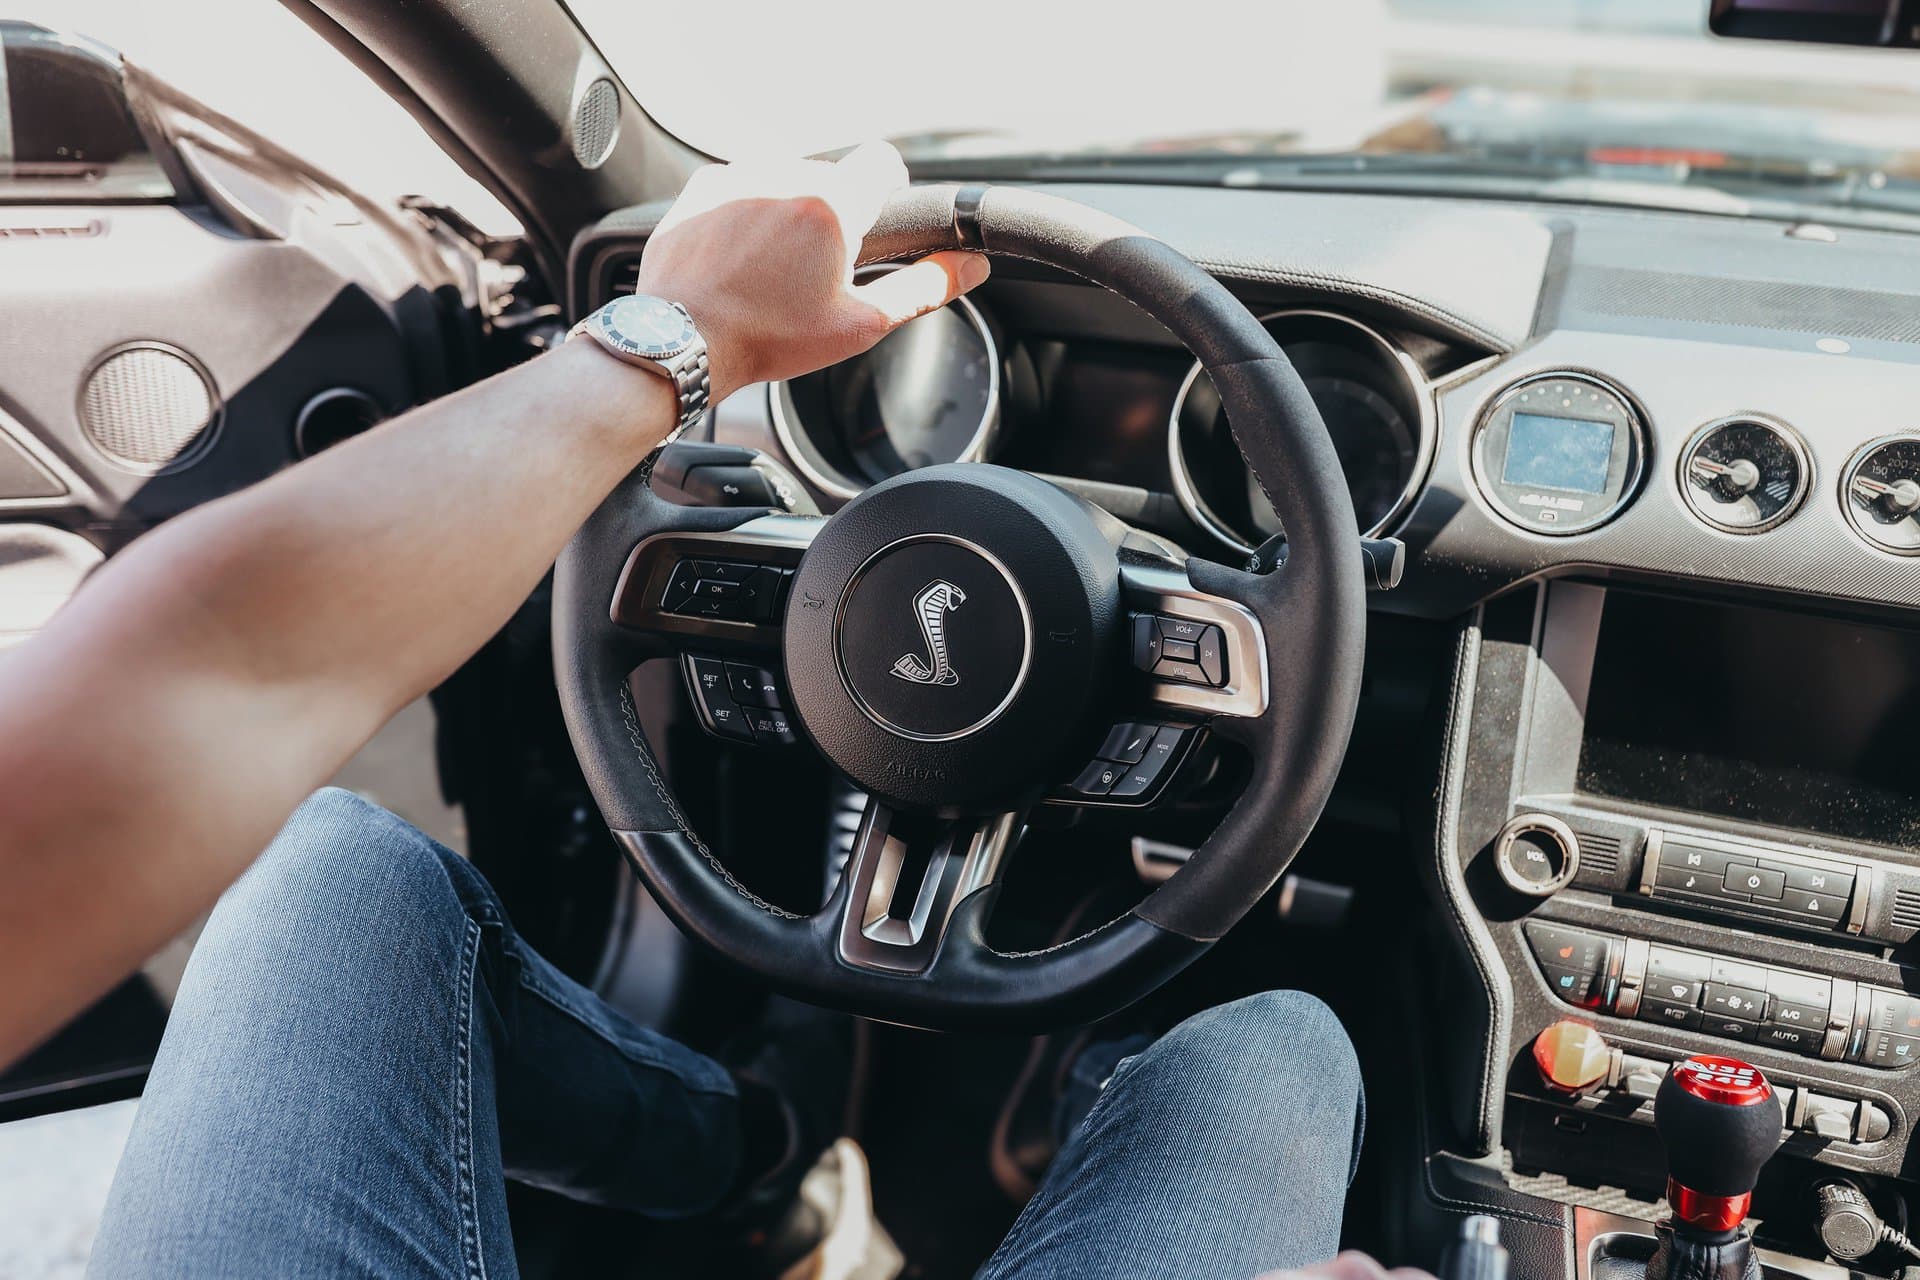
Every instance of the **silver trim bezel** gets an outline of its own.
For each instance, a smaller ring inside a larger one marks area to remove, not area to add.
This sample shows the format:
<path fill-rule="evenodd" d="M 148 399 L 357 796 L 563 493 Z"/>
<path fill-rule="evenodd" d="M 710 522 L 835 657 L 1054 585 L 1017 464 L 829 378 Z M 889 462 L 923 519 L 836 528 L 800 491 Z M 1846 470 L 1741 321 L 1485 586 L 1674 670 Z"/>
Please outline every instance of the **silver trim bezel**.
<path fill-rule="evenodd" d="M 1438 446 L 1438 414 L 1433 382 L 1409 353 L 1366 323 L 1342 313 L 1316 308 L 1286 308 L 1258 315 L 1257 321 L 1264 326 L 1275 320 L 1306 318 L 1326 320 L 1346 325 L 1373 343 L 1400 371 L 1413 395 L 1417 415 L 1414 465 L 1409 480 L 1384 518 L 1360 535 L 1374 538 L 1393 528 L 1404 519 L 1425 487 Z M 1176 499 L 1191 520 L 1219 542 L 1246 556 L 1256 551 L 1212 513 L 1199 494 L 1180 444 L 1180 415 L 1204 365 L 1197 359 L 1181 382 L 1168 419 L 1168 457 Z"/>
<path fill-rule="evenodd" d="M 1920 432 L 1891 432 L 1870 440 L 1856 450 L 1842 470 L 1839 482 L 1838 494 L 1843 518 L 1855 537 L 1873 549 L 1902 558 L 1920 557 L 1920 546 L 1904 547 L 1890 545 L 1867 533 L 1853 514 L 1851 494 L 1852 485 L 1859 469 L 1871 455 L 1887 445 L 1905 442 L 1920 443 Z"/>
<path fill-rule="evenodd" d="M 1548 898 L 1571 883 L 1578 871 L 1580 850 L 1578 838 L 1568 824 L 1552 815 L 1529 812 L 1517 815 L 1506 823 L 1497 835 L 1494 853 L 1495 867 L 1503 883 L 1516 892 L 1532 898 Z M 1566 852 L 1563 866 L 1550 880 L 1539 882 L 1527 881 L 1510 865 L 1509 855 L 1518 836 L 1527 831 L 1543 832 L 1558 841 Z"/>
<path fill-rule="evenodd" d="M 786 458 L 809 484 L 838 500 L 851 500 L 868 486 L 814 462 L 799 446 L 799 437 L 803 432 L 811 441 L 813 432 L 799 420 L 797 409 L 792 408 L 787 379 L 765 384 L 772 430 Z M 1003 354 L 984 315 L 972 300 L 962 295 L 948 304 L 969 321 L 981 337 L 988 355 L 989 384 L 986 403 L 981 420 L 956 462 L 983 461 L 1000 427 Z M 858 280 L 898 269 L 898 263 L 864 268 L 854 276 Z"/>
<path fill-rule="evenodd" d="M 1814 468 L 1809 450 L 1797 431 L 1783 421 L 1770 415 L 1754 412 L 1737 412 L 1705 423 L 1693 432 L 1682 447 L 1673 475 L 1683 505 L 1700 522 L 1720 532 L 1736 535 L 1752 535 L 1766 532 L 1779 526 L 1799 511 L 1813 486 Z M 1791 497 L 1778 514 L 1763 523 L 1742 526 L 1725 523 L 1713 517 L 1696 502 L 1695 488 L 1689 481 L 1689 467 L 1698 450 L 1714 432 L 1735 425 L 1755 425 L 1771 431 L 1785 443 L 1800 468 L 1799 481 Z"/>
<path fill-rule="evenodd" d="M 1507 384 L 1489 396 L 1473 413 L 1466 441 L 1467 460 L 1475 494 L 1484 507 L 1512 529 L 1551 542 L 1592 534 L 1617 519 L 1638 497 L 1651 463 L 1652 440 L 1648 415 L 1641 402 L 1618 383 L 1597 372 L 1575 368 L 1555 367 L 1528 374 Z M 1562 532 L 1521 520 L 1498 500 L 1485 464 L 1482 444 L 1490 421 L 1516 394 L 1536 382 L 1566 380 L 1586 383 L 1618 398 L 1628 409 L 1627 419 L 1635 449 L 1632 468 L 1620 487 L 1618 499 L 1600 519 Z"/>

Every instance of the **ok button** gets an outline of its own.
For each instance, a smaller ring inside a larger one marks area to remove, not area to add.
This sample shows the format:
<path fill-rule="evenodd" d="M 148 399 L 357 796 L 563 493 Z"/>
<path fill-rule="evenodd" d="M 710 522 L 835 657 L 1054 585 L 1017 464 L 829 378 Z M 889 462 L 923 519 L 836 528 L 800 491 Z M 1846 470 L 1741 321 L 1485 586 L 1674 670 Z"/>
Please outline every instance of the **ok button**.
<path fill-rule="evenodd" d="M 1729 866 L 1725 873 L 1722 886 L 1727 893 L 1760 901 L 1778 901 L 1784 896 L 1785 882 L 1784 873 L 1749 864 Z"/>

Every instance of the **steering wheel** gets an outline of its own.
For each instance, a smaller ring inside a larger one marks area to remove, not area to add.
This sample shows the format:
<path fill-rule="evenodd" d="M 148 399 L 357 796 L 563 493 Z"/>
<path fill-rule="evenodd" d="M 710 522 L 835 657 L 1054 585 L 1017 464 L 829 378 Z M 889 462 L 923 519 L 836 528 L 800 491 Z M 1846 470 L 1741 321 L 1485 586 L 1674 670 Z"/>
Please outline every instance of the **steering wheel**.
<path fill-rule="evenodd" d="M 1247 464 L 1287 526 L 1288 558 L 1269 575 L 1177 558 L 1104 512 L 1027 473 L 987 464 L 935 465 L 873 485 L 829 518 L 673 504 L 651 491 L 649 462 L 622 481 L 558 559 L 552 616 L 556 677 L 569 734 L 600 810 L 641 879 L 680 928 L 781 991 L 867 1016 L 935 1029 L 1040 1029 L 1101 1018 L 1156 989 L 1227 932 L 1281 876 L 1323 810 L 1344 755 L 1358 703 L 1366 607 L 1355 513 L 1332 442 L 1299 377 L 1269 334 L 1220 283 L 1157 238 L 1074 202 L 1014 188 L 915 187 L 892 200 L 862 248 L 863 265 L 962 247 L 1057 267 L 1130 299 L 1194 351 L 1218 388 Z M 682 661 L 708 728 L 731 736 L 792 739 L 788 711 L 813 747 L 869 797 L 847 867 L 824 907 L 803 915 L 765 901 L 734 876 L 686 821 L 640 728 L 629 678 L 645 659 Z M 1202 735 L 1239 741 L 1252 753 L 1252 779 L 1206 844 L 1130 912 L 1054 948 L 997 951 L 986 938 L 1004 860 L 1034 804 L 1150 805 Z"/>

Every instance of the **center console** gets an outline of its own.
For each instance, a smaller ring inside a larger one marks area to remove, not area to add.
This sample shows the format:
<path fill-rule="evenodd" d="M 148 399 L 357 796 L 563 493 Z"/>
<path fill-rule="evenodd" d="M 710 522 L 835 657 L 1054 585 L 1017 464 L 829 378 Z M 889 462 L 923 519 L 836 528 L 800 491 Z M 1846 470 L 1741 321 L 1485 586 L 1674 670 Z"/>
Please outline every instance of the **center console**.
<path fill-rule="evenodd" d="M 1564 1210 L 1571 1240 L 1581 1213 L 1649 1223 L 1664 1211 L 1651 1101 L 1673 1064 L 1699 1054 L 1737 1055 L 1763 1070 L 1778 1094 L 1785 1144 L 1753 1202 L 1762 1244 L 1819 1263 L 1821 1189 L 1843 1176 L 1900 1209 L 1914 1117 L 1920 1113 L 1920 974 L 1907 967 L 1920 913 L 1920 634 L 1876 619 L 1559 580 L 1487 604 L 1461 640 L 1437 816 L 1434 886 L 1466 963 L 1468 993 L 1439 992 L 1434 1003 L 1458 1021 L 1443 1097 L 1464 1155 L 1498 1168 L 1508 1190 Z M 1593 1030 L 1572 1084 L 1548 1070 L 1536 1041 L 1570 1018 Z"/>

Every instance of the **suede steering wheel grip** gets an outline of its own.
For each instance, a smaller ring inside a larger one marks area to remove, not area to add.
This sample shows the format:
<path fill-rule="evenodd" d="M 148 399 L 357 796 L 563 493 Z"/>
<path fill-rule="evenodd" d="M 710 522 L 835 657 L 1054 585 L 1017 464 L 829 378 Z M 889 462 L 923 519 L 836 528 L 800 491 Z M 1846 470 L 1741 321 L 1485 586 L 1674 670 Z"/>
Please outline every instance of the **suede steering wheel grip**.
<path fill-rule="evenodd" d="M 637 543 L 656 532 L 729 530 L 758 512 L 677 507 L 650 492 L 644 467 L 623 482 L 575 537 L 556 565 L 554 616 L 556 677 L 570 734 L 596 802 L 645 883 L 684 930 L 778 988 L 853 1012 L 931 1027 L 1038 1028 L 1091 1020 L 1125 1006 L 1171 977 L 1232 927 L 1279 878 L 1321 814 L 1343 758 L 1357 705 L 1364 645 L 1365 600 L 1354 513 L 1337 456 L 1304 386 L 1269 334 L 1225 287 L 1170 247 L 1123 222 L 1073 202 L 1016 188 L 912 187 L 889 202 L 862 250 L 862 263 L 906 259 L 953 247 L 1047 264 L 1108 288 L 1158 319 L 1208 366 L 1249 466 L 1289 526 L 1290 552 L 1285 568 L 1264 578 L 1195 560 L 1188 567 L 1195 587 L 1246 606 L 1263 624 L 1269 677 L 1267 708 L 1258 718 L 1216 721 L 1215 729 L 1244 743 L 1256 758 L 1253 780 L 1229 816 L 1182 869 L 1126 916 L 1060 946 L 1024 955 L 995 952 L 983 936 L 995 886 L 959 902 L 933 962 L 920 973 L 883 972 L 845 962 L 835 948 L 848 886 L 814 916 L 799 917 L 763 903 L 723 868 L 684 820 L 639 729 L 625 681 L 633 666 L 650 654 L 646 639 L 611 623 L 608 608 L 620 569 Z M 644 230 L 644 216 L 622 220 Z"/>

